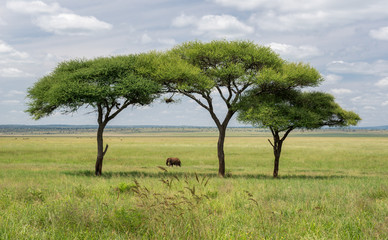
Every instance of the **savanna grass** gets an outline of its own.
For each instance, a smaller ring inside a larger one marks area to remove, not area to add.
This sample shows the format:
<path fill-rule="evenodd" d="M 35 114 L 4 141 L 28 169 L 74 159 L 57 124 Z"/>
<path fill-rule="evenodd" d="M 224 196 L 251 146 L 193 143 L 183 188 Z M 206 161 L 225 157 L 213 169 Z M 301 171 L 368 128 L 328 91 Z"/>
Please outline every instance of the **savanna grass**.
<path fill-rule="evenodd" d="M 81 137 L 0 137 L 0 162 L 0 239 L 388 239 L 388 139 L 379 137 L 309 137 L 301 136 L 287 138 L 280 163 L 280 179 L 272 179 L 273 158 L 271 148 L 264 136 L 252 137 L 227 137 L 225 147 L 226 151 L 227 177 L 223 179 L 217 177 L 216 137 L 196 137 L 192 136 L 176 137 L 159 136 L 155 137 L 106 137 L 104 141 L 110 145 L 103 167 L 103 176 L 95 177 L 93 173 L 96 151 L 96 143 L 94 137 L 85 136 Z M 182 161 L 182 167 L 165 167 L 165 158 L 178 156 Z"/>

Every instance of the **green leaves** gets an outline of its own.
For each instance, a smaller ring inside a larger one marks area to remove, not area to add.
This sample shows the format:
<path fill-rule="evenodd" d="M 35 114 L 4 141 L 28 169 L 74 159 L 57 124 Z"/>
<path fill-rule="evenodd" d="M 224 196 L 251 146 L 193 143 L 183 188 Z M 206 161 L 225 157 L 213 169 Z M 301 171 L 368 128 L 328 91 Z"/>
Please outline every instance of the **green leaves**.
<path fill-rule="evenodd" d="M 261 71 L 259 75 L 257 75 L 255 88 L 257 92 L 264 91 L 277 91 L 280 89 L 286 89 L 308 87 L 314 87 L 319 85 L 323 80 L 319 72 L 308 64 L 298 63 L 288 63 L 284 62 L 280 68 L 266 68 Z"/>
<path fill-rule="evenodd" d="M 82 106 L 95 106 L 102 103 L 106 107 L 120 106 L 121 102 L 128 102 L 131 104 L 148 104 L 157 97 L 160 90 L 160 85 L 137 73 L 138 56 L 134 55 L 127 56 L 121 56 L 105 58 L 98 58 L 90 60 L 72 60 L 60 63 L 52 73 L 44 77 L 34 84 L 34 86 L 28 89 L 28 97 L 31 101 L 29 102 L 27 112 L 37 119 L 50 115 L 57 109 L 61 109 L 67 112 L 72 112 L 76 111 Z"/>
<path fill-rule="evenodd" d="M 199 89 L 203 90 L 213 86 L 211 81 L 205 76 L 201 74 L 201 69 L 186 62 L 181 59 L 176 55 L 169 53 L 170 52 L 164 53 L 151 52 L 149 53 L 140 54 L 137 61 L 135 69 L 138 74 L 145 76 L 164 86 L 164 92 L 172 92 L 178 89 L 186 90 Z"/>
<path fill-rule="evenodd" d="M 213 86 L 230 86 L 234 83 L 250 83 L 259 72 L 259 71 L 265 67 L 275 68 L 280 67 L 283 61 L 269 48 L 260 46 L 248 41 L 227 41 L 214 41 L 207 43 L 203 43 L 198 41 L 188 42 L 178 46 L 171 50 L 171 54 L 178 56 L 183 60 L 193 66 L 201 70 L 201 74 L 205 75 L 210 81 L 213 81 Z"/>
<path fill-rule="evenodd" d="M 356 113 L 344 110 L 334 101 L 334 97 L 330 94 L 319 92 L 303 92 L 300 90 L 285 90 L 274 93 L 263 93 L 259 95 L 246 95 L 241 103 L 239 113 L 238 119 L 243 122 L 252 124 L 259 127 L 271 127 L 279 132 L 291 128 L 301 128 L 310 129 L 319 128 L 325 126 L 341 126 L 356 125 L 360 118 Z"/>

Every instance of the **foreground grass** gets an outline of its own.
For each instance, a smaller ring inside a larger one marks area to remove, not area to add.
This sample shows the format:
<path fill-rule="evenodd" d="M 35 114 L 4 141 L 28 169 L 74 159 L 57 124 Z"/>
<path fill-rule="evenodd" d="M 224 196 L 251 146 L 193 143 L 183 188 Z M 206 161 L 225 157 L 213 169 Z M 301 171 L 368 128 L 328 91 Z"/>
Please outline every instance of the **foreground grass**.
<path fill-rule="evenodd" d="M 388 239 L 388 139 L 372 137 L 357 138 L 351 137 L 295 137 L 286 141 L 280 164 L 280 179 L 272 179 L 272 152 L 265 137 L 229 137 L 226 142 L 226 158 L 228 177 L 224 179 L 217 178 L 216 137 L 159 137 L 109 137 L 104 140 L 110 145 L 103 167 L 103 176 L 99 178 L 93 176 L 93 168 L 96 154 L 94 137 L 0 137 L 0 162 L 0 239 L 312 239 Z M 157 166 L 163 166 L 168 156 L 179 156 L 183 164 L 182 168 L 168 168 L 166 172 Z"/>

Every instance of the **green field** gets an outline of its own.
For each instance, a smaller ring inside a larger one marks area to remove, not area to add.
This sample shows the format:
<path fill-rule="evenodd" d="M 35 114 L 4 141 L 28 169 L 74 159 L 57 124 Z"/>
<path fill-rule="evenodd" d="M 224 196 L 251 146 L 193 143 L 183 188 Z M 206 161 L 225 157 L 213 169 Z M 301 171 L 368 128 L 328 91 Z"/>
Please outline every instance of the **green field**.
<path fill-rule="evenodd" d="M 94 136 L 89 134 L 39 135 L 0 136 L 0 239 L 388 239 L 388 139 L 385 132 L 365 134 L 355 133 L 295 133 L 286 140 L 280 162 L 280 179 L 272 179 L 273 161 L 272 149 L 267 140 L 268 132 L 234 131 L 227 138 L 225 143 L 227 178 L 217 178 L 218 164 L 216 149 L 217 138 L 213 132 L 167 133 L 151 131 L 137 134 L 120 134 L 108 133 L 104 143 L 109 143 L 109 150 L 104 160 L 102 177 L 93 176 L 96 153 L 96 141 Z M 182 168 L 167 168 L 164 160 L 171 156 L 179 157 L 182 161 Z M 157 166 L 165 167 L 167 172 Z"/>

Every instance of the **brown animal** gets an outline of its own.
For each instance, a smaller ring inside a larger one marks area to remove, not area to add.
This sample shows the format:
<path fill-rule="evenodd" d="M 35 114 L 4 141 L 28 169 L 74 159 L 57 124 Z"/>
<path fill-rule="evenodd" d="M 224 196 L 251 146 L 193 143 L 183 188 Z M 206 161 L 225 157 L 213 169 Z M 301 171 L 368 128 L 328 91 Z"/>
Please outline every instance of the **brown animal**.
<path fill-rule="evenodd" d="M 167 166 L 173 166 L 175 165 L 181 167 L 181 163 L 180 159 L 175 157 L 170 157 L 172 158 L 167 158 L 166 163 Z"/>

